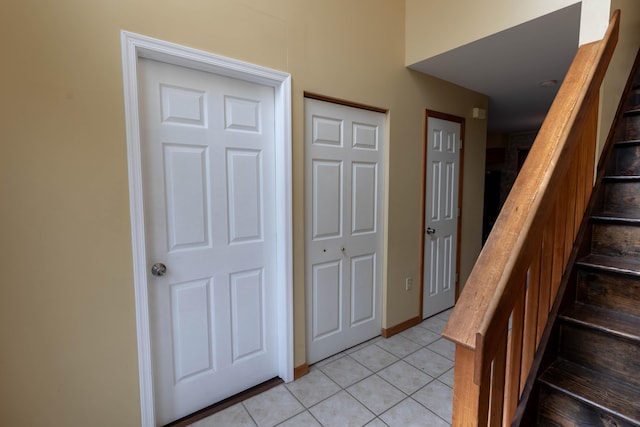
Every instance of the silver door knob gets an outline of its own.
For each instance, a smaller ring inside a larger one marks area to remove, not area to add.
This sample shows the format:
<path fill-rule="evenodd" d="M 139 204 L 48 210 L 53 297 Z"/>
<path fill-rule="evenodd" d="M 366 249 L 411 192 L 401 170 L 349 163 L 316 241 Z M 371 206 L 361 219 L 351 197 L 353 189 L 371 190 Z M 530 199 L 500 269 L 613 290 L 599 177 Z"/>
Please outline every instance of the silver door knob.
<path fill-rule="evenodd" d="M 426 230 L 426 233 L 429 234 L 435 234 L 436 230 L 430 227 L 429 226 Z"/>
<path fill-rule="evenodd" d="M 156 263 L 151 267 L 151 271 L 152 275 L 157 276 L 163 276 L 165 275 L 167 270 L 166 266 L 162 263 Z"/>

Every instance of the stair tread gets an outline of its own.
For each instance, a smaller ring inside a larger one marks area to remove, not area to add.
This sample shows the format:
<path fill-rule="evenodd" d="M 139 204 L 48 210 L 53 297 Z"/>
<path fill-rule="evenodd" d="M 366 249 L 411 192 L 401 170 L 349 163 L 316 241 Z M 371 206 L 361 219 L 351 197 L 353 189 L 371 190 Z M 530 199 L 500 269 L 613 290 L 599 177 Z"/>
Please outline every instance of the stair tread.
<path fill-rule="evenodd" d="M 559 359 L 555 361 L 540 377 L 541 382 L 558 391 L 566 394 L 582 402 L 598 408 L 600 410 L 640 426 L 640 389 L 618 381 L 613 380 L 605 375 L 571 362 Z"/>
<path fill-rule="evenodd" d="M 640 261 L 633 258 L 615 257 L 594 254 L 590 254 L 577 261 L 577 265 L 584 267 L 588 267 L 635 276 L 640 276 Z"/>
<path fill-rule="evenodd" d="M 632 145 L 639 145 L 640 143 L 640 139 L 632 139 L 628 140 L 623 140 L 615 142 L 615 146 Z"/>
<path fill-rule="evenodd" d="M 639 115 L 640 113 L 640 108 L 634 108 L 632 109 L 631 109 L 624 111 L 624 115 L 626 116 L 635 115 Z"/>
<path fill-rule="evenodd" d="M 607 175 L 602 178 L 606 182 L 633 182 L 640 181 L 640 176 L 636 175 Z"/>
<path fill-rule="evenodd" d="M 570 322 L 589 327 L 595 329 L 630 340 L 640 342 L 640 318 L 632 315 L 579 303 L 576 303 L 561 314 L 560 318 L 567 322 Z"/>
<path fill-rule="evenodd" d="M 591 218 L 594 222 L 603 223 L 622 225 L 633 225 L 635 226 L 640 225 L 640 219 L 632 213 L 627 214 L 630 216 L 625 216 L 624 217 L 625 213 L 611 213 L 606 212 L 596 215 L 592 215 Z"/>

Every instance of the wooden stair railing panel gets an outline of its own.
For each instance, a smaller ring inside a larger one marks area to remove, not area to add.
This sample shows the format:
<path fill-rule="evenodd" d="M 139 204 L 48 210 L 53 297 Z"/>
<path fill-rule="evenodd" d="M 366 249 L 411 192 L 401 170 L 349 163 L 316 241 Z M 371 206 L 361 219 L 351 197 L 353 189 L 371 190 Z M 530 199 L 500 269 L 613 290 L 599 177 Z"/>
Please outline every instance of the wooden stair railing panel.
<path fill-rule="evenodd" d="M 526 295 L 523 288 L 517 298 L 511 317 L 511 328 L 508 338 L 508 355 L 506 368 L 507 372 L 519 372 L 515 369 L 521 370 L 522 360 L 523 336 L 525 305 Z M 511 414 L 515 413 L 521 392 L 524 387 L 525 381 L 521 381 L 520 375 L 507 375 L 505 379 L 505 411 L 503 415 L 503 424 L 509 424 L 511 418 Z"/>
<path fill-rule="evenodd" d="M 564 253 L 565 223 L 565 212 L 561 207 L 566 202 L 564 196 L 567 192 L 559 191 L 557 195 L 553 212 L 554 234 L 553 239 L 554 243 L 553 252 L 552 275 L 551 280 L 551 295 L 557 295 L 564 269 L 567 260 Z M 550 311 L 554 300 L 550 295 L 550 302 L 549 309 Z"/>
<path fill-rule="evenodd" d="M 551 306 L 552 283 L 553 249 L 553 232 L 555 225 L 555 217 L 550 217 L 543 232 L 541 251 L 540 291 L 538 309 L 538 318 L 536 344 L 538 347 L 548 318 L 548 314 Z"/>
<path fill-rule="evenodd" d="M 507 334 L 505 334 L 502 341 L 497 349 L 496 356 L 493 363 L 491 378 L 492 378 L 491 385 L 490 407 L 489 416 L 490 416 L 489 425 L 499 425 L 502 421 L 504 413 L 506 379 L 507 347 L 508 339 Z"/>
<path fill-rule="evenodd" d="M 598 92 L 617 41 L 620 16 L 616 10 L 603 40 L 581 46 L 547 115 L 534 144 L 443 332 L 443 336 L 456 343 L 456 367 L 454 374 L 453 426 L 509 425 L 514 413 L 514 404 L 522 391 L 552 303 L 555 298 L 593 187 Z M 551 271 L 547 272 L 548 250 L 553 252 Z M 509 318 L 516 319 L 509 333 Z"/>
<path fill-rule="evenodd" d="M 453 404 L 452 425 L 461 426 L 474 426 L 483 427 L 487 425 L 489 407 L 488 378 L 485 378 L 477 383 L 474 379 L 475 372 L 475 351 L 457 344 L 455 354 L 456 366 L 454 370 L 454 385 Z M 455 390 L 464 390 L 464 393 L 455 393 Z"/>

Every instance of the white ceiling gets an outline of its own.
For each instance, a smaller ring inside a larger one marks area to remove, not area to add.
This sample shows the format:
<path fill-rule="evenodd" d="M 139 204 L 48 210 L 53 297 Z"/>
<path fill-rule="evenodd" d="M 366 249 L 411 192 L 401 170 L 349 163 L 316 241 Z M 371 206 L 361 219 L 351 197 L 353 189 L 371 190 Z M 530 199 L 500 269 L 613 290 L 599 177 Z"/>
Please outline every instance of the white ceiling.
<path fill-rule="evenodd" d="M 580 22 L 581 2 L 563 9 L 414 64 L 409 67 L 489 96 L 488 127 L 489 132 L 509 132 L 535 130 L 539 128 L 577 51 Z M 558 80 L 556 87 L 541 87 L 540 82 L 545 80 Z"/>

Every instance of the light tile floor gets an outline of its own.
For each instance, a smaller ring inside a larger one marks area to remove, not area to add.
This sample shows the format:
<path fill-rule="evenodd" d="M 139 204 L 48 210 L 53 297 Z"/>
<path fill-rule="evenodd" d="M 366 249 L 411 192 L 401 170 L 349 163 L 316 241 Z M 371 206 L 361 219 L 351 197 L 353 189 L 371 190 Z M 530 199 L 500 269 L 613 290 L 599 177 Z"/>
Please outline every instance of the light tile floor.
<path fill-rule="evenodd" d="M 454 354 L 454 345 L 439 336 L 450 314 L 449 310 L 424 321 L 418 325 L 388 339 L 378 337 L 329 358 L 311 366 L 308 374 L 292 383 L 280 385 L 195 423 L 191 427 L 257 427 L 285 426 L 290 427 L 336 426 L 371 427 L 450 426 L 452 413 L 452 397 Z"/>

